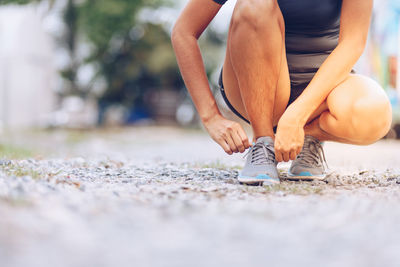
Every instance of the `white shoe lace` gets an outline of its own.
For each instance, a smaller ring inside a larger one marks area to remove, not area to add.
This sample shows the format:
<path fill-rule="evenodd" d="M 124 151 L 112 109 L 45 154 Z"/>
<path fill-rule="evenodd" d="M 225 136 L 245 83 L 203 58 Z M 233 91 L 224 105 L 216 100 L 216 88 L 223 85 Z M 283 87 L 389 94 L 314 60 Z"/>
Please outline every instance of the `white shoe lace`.
<path fill-rule="evenodd" d="M 328 168 L 323 148 L 321 144 L 317 139 L 311 138 L 305 138 L 305 143 L 303 147 L 301 152 L 299 154 L 296 159 L 297 163 L 307 167 L 314 166 L 320 166 Z"/>
<path fill-rule="evenodd" d="M 251 158 L 251 163 L 255 165 L 263 165 L 273 163 L 275 163 L 275 154 L 272 145 L 268 144 L 264 144 L 260 142 L 253 145 L 245 155 L 244 157 L 250 156 Z"/>

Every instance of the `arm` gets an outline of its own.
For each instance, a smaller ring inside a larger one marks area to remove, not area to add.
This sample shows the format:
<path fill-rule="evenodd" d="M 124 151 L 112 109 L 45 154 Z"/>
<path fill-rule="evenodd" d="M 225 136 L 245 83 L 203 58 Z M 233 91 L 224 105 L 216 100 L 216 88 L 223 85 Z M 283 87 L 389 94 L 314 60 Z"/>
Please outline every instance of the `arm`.
<path fill-rule="evenodd" d="M 304 127 L 312 113 L 323 103 L 333 89 L 347 78 L 351 70 L 361 55 L 365 47 L 369 28 L 373 4 L 373 0 L 343 0 L 342 6 L 340 28 L 339 43 L 321 66 L 310 83 L 301 95 L 289 106 L 280 119 L 277 133 L 275 143 L 276 156 L 279 161 L 286 158 L 294 159 L 301 150 L 304 138 Z"/>
<path fill-rule="evenodd" d="M 373 4 L 373 0 L 343 0 L 341 16 L 339 42 L 337 47 L 333 51 L 322 65 L 308 86 L 295 102 L 288 108 L 288 113 L 296 114 L 296 119 L 299 124 L 304 126 L 311 115 L 324 101 L 332 90 L 339 84 L 345 80 L 364 50 L 368 34 Z"/>
<path fill-rule="evenodd" d="M 197 41 L 200 36 L 218 12 L 222 6 L 210 0 L 191 0 L 185 8 L 174 26 L 171 39 L 179 67 L 186 86 L 187 87 L 202 121 L 205 127 L 213 139 L 229 154 L 233 152 L 242 152 L 249 147 L 248 139 L 240 124 L 228 120 L 222 117 L 210 89 L 199 47 Z"/>

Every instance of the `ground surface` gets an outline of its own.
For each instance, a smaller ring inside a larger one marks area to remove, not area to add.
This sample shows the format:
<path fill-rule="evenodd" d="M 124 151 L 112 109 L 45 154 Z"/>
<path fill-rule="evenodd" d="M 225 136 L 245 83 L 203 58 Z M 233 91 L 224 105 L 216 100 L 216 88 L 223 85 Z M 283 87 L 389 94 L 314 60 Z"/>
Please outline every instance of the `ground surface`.
<path fill-rule="evenodd" d="M 0 266 L 41 266 L 247 266 L 400 266 L 400 142 L 386 140 L 367 147 L 325 143 L 325 151 L 331 171 L 325 182 L 297 182 L 283 181 L 281 185 L 272 187 L 250 187 L 239 185 L 236 178 L 238 170 L 243 163 L 242 155 L 228 157 L 201 131 L 166 128 L 132 128 L 108 131 L 82 132 L 63 131 L 11 134 L 4 136 L 1 149 L 5 159 L 0 167 Z M 279 167 L 283 177 L 289 165 L 283 163 Z"/>

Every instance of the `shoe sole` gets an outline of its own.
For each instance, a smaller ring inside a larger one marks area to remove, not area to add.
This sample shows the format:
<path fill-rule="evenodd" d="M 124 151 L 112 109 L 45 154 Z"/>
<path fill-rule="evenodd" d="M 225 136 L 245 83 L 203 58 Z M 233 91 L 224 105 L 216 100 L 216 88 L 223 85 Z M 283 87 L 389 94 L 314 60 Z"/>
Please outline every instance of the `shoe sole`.
<path fill-rule="evenodd" d="M 252 185 L 270 185 L 279 184 L 280 182 L 281 181 L 270 177 L 267 175 L 259 175 L 255 177 L 243 176 L 239 176 L 238 179 L 241 184 Z"/>
<path fill-rule="evenodd" d="M 288 173 L 287 179 L 290 180 L 323 180 L 326 178 L 326 174 L 316 175 L 312 175 L 312 174 L 308 172 L 304 172 L 296 175 L 297 174 L 293 174 L 289 172 Z"/>

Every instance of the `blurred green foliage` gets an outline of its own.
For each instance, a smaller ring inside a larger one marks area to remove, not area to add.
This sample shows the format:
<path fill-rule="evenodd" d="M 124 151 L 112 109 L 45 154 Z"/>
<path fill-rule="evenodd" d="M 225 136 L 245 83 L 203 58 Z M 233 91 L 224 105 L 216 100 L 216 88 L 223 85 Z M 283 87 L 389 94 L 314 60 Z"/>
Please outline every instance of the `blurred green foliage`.
<path fill-rule="evenodd" d="M 63 95 L 77 95 L 81 97 L 95 96 L 99 101 L 101 106 L 105 106 L 120 103 L 129 109 L 141 104 L 145 93 L 151 90 L 157 90 L 161 88 L 180 90 L 184 88 L 172 49 L 169 33 L 165 26 L 146 21 L 138 21 L 138 14 L 145 8 L 154 9 L 173 4 L 167 0 L 42 0 L 53 2 L 62 1 L 64 4 L 62 13 L 65 29 L 58 43 L 69 55 L 69 65 L 60 72 L 65 82 Z M 207 45 L 205 56 L 208 57 L 206 67 L 208 75 L 216 67 L 215 54 L 220 47 L 221 39 L 211 31 L 207 31 L 201 43 L 203 47 Z M 96 70 L 91 80 L 86 84 L 82 84 L 78 81 L 79 71 L 86 66 L 91 66 Z M 37 2 L 41 0 L 0 0 L 0 4 L 25 4 Z M 105 90 L 100 93 L 92 89 L 101 80 Z M 78 50 L 84 44 L 91 49 L 83 56 Z"/>
<path fill-rule="evenodd" d="M 102 78 L 105 82 L 106 89 L 102 95 L 98 96 L 102 102 L 121 102 L 127 106 L 132 106 L 137 99 L 148 89 L 163 86 L 173 88 L 181 88 L 183 85 L 179 76 L 179 72 L 173 55 L 168 32 L 160 25 L 149 23 L 141 23 L 137 18 L 138 13 L 144 8 L 157 8 L 161 6 L 171 4 L 165 0 L 86 0 L 82 1 L 68 0 L 64 4 L 63 19 L 66 29 L 61 40 L 59 40 L 59 46 L 64 47 L 69 55 L 70 61 L 67 67 L 60 73 L 65 80 L 66 88 L 64 94 L 85 97 L 91 94 L 91 88 L 97 78 Z M 95 66 L 96 72 L 91 83 L 84 85 L 79 84 L 77 80 L 79 69 L 88 64 Z M 41 0 L 0 0 L 0 4 L 25 4 L 39 2 Z M 87 43 L 90 47 L 90 53 L 83 58 L 78 52 L 80 43 Z"/>
<path fill-rule="evenodd" d="M 78 7 L 79 19 L 79 26 L 85 32 L 86 36 L 94 46 L 92 52 L 86 61 L 97 63 L 99 73 L 105 80 L 109 88 L 99 100 L 104 103 L 121 103 L 128 107 L 141 102 L 144 92 L 162 87 L 175 88 L 179 89 L 183 87 L 170 42 L 169 33 L 160 25 L 138 22 L 136 17 L 139 10 L 144 7 L 158 7 L 165 2 L 158 0 L 138 0 L 134 1 L 120 0 L 88 0 Z"/>

